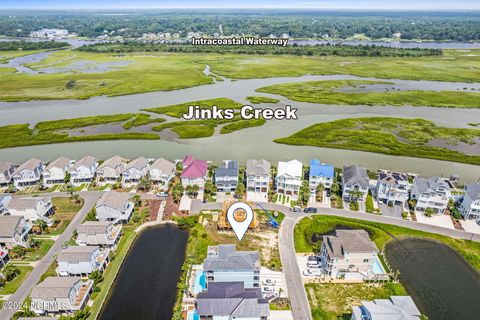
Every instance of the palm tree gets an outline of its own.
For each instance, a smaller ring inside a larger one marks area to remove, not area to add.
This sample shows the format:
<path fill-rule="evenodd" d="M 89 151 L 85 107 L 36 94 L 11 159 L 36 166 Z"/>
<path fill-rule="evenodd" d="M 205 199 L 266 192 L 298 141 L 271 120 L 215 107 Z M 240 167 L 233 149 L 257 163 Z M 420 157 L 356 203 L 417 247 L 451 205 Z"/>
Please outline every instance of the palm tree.
<path fill-rule="evenodd" d="M 339 192 L 340 188 L 339 184 L 335 182 L 336 183 L 333 183 L 331 187 L 331 191 L 335 194 L 337 194 Z"/>
<path fill-rule="evenodd" d="M 316 192 L 316 196 L 317 200 L 321 202 L 322 200 L 323 202 L 323 192 L 325 188 L 323 184 L 324 183 L 320 183 L 317 185 Z"/>

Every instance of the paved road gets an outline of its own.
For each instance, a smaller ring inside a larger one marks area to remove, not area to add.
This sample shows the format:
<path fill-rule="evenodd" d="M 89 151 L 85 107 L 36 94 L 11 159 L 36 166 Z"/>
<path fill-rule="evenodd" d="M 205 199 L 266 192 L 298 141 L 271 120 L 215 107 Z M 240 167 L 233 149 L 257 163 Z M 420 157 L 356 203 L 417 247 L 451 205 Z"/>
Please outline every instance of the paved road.
<path fill-rule="evenodd" d="M 29 294 L 32 288 L 39 282 L 41 277 L 48 269 L 55 259 L 57 255 L 62 248 L 63 243 L 71 239 L 72 236 L 78 225 L 83 222 L 87 214 L 95 204 L 99 197 L 101 196 L 102 192 L 80 192 L 81 197 L 86 201 L 83 206 L 70 223 L 62 234 L 58 238 L 47 254 L 43 257 L 15 293 L 10 296 L 7 302 L 23 302 Z M 0 319 L 10 319 L 17 310 L 0 310 Z M 48 196 L 59 196 L 58 192 Z"/>

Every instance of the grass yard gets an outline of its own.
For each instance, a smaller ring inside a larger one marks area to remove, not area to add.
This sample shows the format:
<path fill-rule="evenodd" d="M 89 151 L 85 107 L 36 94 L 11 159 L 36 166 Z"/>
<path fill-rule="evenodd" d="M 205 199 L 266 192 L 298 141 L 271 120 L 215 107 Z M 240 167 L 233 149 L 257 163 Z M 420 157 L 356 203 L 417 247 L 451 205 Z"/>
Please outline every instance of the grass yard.
<path fill-rule="evenodd" d="M 58 235 L 62 234 L 73 218 L 83 205 L 83 200 L 81 197 L 79 204 L 75 203 L 68 197 L 57 197 L 52 199 L 52 204 L 56 209 L 54 214 L 48 218 L 52 219 L 59 220 L 58 224 L 54 227 L 50 228 L 48 232 L 49 235 Z"/>
<path fill-rule="evenodd" d="M 349 90 L 341 92 L 336 90 L 344 88 L 351 89 L 366 87 L 375 84 L 388 84 L 385 82 L 367 81 L 359 80 L 343 80 L 341 81 L 318 81 L 294 83 L 280 84 L 257 89 L 258 92 L 262 92 L 282 95 L 291 100 L 298 101 L 326 104 L 361 105 L 386 105 L 401 106 L 405 105 L 420 106 L 448 107 L 463 108 L 479 108 L 480 93 L 476 93 L 453 91 L 422 91 L 418 90 L 406 91 L 371 92 L 366 91 L 356 92 Z"/>
<path fill-rule="evenodd" d="M 22 259 L 22 260 L 27 261 L 37 261 L 43 258 L 53 245 L 55 241 L 48 239 L 44 239 L 36 238 L 39 242 L 39 246 L 33 249 L 33 251 L 26 254 Z"/>
<path fill-rule="evenodd" d="M 274 142 L 295 145 L 305 145 L 330 148 L 357 150 L 395 155 L 434 159 L 472 164 L 480 164 L 480 156 L 466 154 L 454 149 L 460 144 L 471 145 L 480 138 L 480 129 L 467 129 L 440 127 L 429 121 L 421 119 L 407 119 L 380 117 L 375 118 L 354 118 L 316 124 L 285 138 L 276 139 Z M 442 148 L 436 145 L 445 145 Z"/>
<path fill-rule="evenodd" d="M 15 277 L 12 281 L 6 283 L 4 287 L 0 287 L 0 295 L 7 295 L 15 293 L 16 291 L 33 269 L 33 267 L 29 266 L 23 266 L 19 265 L 17 266 L 20 270 L 20 274 Z"/>
<path fill-rule="evenodd" d="M 408 295 L 401 284 L 390 283 L 384 284 L 322 284 L 312 283 L 304 285 L 310 305 L 313 319 L 316 320 L 333 320 L 342 319 L 349 320 L 351 316 L 351 307 L 355 305 L 360 305 L 362 300 L 386 299 L 393 295 Z"/>
<path fill-rule="evenodd" d="M 457 239 L 444 236 L 392 225 L 364 221 L 331 216 L 316 216 L 305 218 L 299 221 L 294 230 L 295 250 L 300 253 L 313 252 L 320 248 L 320 241 L 317 242 L 313 241 L 316 236 L 332 231 L 338 226 L 342 226 L 355 229 L 365 229 L 369 234 L 371 240 L 375 242 L 378 248 L 382 250 L 387 242 L 393 240 L 392 236 L 397 238 L 412 237 L 420 237 L 439 241 L 449 246 L 455 250 L 470 264 L 476 269 L 480 271 L 480 243 L 467 240 Z"/>
<path fill-rule="evenodd" d="M 262 103 L 268 104 L 266 103 L 271 104 L 277 103 L 281 100 L 278 99 L 261 96 L 248 96 L 246 99 L 252 103 L 255 104 L 264 104 Z"/>

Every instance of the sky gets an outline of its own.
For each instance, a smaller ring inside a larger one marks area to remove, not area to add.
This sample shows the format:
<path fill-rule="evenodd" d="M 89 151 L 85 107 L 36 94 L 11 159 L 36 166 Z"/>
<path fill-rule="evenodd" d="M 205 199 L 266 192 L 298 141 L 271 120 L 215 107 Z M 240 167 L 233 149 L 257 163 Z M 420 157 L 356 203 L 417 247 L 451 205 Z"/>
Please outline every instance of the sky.
<path fill-rule="evenodd" d="M 480 10 L 480 0 L 460 0 L 456 1 L 446 0 L 390 0 L 386 1 L 374 0 L 302 0 L 239 0 L 235 1 L 227 0 L 204 0 L 200 1 L 186 0 L 165 1 L 143 0 L 84 0 L 80 1 L 70 0 L 0 0 L 0 9 L 130 9 L 161 8 L 283 8 L 306 9 L 348 9 L 371 10 L 460 10 L 470 9 Z"/>

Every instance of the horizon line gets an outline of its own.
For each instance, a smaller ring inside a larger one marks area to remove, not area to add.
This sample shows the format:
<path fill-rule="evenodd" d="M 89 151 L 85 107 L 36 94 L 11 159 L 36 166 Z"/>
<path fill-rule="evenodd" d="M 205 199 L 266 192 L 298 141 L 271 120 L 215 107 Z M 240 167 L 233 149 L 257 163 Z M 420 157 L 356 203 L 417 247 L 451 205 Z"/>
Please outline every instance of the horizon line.
<path fill-rule="evenodd" d="M 472 11 L 480 11 L 480 7 L 470 8 L 464 7 L 466 8 L 413 8 L 409 9 L 387 8 L 353 8 L 337 7 L 339 8 L 331 7 L 305 7 L 301 8 L 297 7 L 276 7 L 272 6 L 258 7 L 199 7 L 195 6 L 175 7 L 133 7 L 113 8 L 109 7 L 87 8 L 78 7 L 78 8 L 69 7 L 59 8 L 58 7 L 52 8 L 39 7 L 25 8 L 2 8 L 0 5 L 0 9 L 11 11 L 35 11 L 39 10 L 44 11 L 63 11 L 67 10 L 82 11 L 106 10 L 113 11 L 138 10 L 185 10 L 192 9 L 199 10 L 197 9 L 212 10 L 291 10 L 296 11 L 315 10 L 338 11 L 359 11 L 382 12 L 390 11 L 403 12 L 422 12 L 426 11 L 433 12 L 447 12 Z"/>

